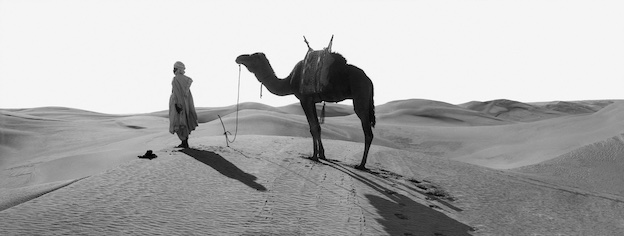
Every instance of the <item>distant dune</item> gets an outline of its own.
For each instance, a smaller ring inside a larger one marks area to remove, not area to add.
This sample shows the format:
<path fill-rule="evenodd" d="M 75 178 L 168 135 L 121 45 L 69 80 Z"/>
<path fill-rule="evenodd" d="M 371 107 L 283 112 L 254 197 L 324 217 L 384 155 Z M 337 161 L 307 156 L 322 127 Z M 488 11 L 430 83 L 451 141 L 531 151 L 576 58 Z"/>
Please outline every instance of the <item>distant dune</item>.
<path fill-rule="evenodd" d="M 174 148 L 180 141 L 168 132 L 168 111 L 141 114 L 113 115 L 60 107 L 17 109 L 0 109 L 0 235 L 61 234 L 202 234 L 213 231 L 217 234 L 272 235 L 276 234 L 353 235 L 616 235 L 624 232 L 624 102 L 616 100 L 525 103 L 510 100 L 474 101 L 457 105 L 421 99 L 411 99 L 376 105 L 375 137 L 368 162 L 369 171 L 358 171 L 351 167 L 361 159 L 364 138 L 359 120 L 350 105 L 327 103 L 325 109 L 326 119 L 322 127 L 322 138 L 329 160 L 318 163 L 305 159 L 312 153 L 312 142 L 307 121 L 299 104 L 277 107 L 254 103 L 239 103 L 237 140 L 227 148 L 220 116 L 231 139 L 236 129 L 237 106 L 197 108 L 200 125 L 190 138 L 191 149 L 183 151 Z M 155 160 L 138 159 L 148 149 L 159 156 Z"/>

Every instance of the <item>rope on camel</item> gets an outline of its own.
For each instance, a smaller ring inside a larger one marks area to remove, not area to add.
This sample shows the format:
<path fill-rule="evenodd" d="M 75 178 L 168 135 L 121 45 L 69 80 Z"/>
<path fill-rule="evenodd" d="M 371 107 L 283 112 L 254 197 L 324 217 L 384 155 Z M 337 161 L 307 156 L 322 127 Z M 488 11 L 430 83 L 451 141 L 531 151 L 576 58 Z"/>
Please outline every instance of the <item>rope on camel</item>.
<path fill-rule="evenodd" d="M 236 125 L 234 137 L 232 140 L 229 139 L 228 134 L 232 134 L 228 131 L 227 131 L 220 115 L 218 115 L 219 118 L 221 122 L 223 128 L 226 141 L 226 146 L 229 147 L 229 143 L 234 143 L 237 137 L 238 128 L 239 112 L 239 107 L 240 101 L 239 103 L 240 93 L 240 85 L 241 71 L 241 67 L 239 63 L 239 69 L 237 95 L 236 115 Z"/>

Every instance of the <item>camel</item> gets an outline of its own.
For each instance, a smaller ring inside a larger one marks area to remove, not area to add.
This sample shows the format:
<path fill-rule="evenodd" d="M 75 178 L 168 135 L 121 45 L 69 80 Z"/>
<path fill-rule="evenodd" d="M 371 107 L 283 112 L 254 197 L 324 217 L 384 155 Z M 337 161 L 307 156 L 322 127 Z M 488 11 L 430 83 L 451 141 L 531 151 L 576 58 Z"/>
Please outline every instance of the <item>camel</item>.
<path fill-rule="evenodd" d="M 272 93 L 278 96 L 294 95 L 298 98 L 306 116 L 310 129 L 313 140 L 313 155 L 309 158 L 317 162 L 320 159 L 326 160 L 323 146 L 321 140 L 321 128 L 317 114 L 316 104 L 323 101 L 328 102 L 339 102 L 348 99 L 352 99 L 354 110 L 361 121 L 365 139 L 365 146 L 363 156 L 360 164 L 354 167 L 364 171 L 369 149 L 373 139 L 373 134 L 372 129 L 376 124 L 373 97 L 373 83 L 363 70 L 353 65 L 347 64 L 345 59 L 341 54 L 330 52 L 335 61 L 329 66 L 327 77 L 329 82 L 322 92 L 310 94 L 303 94 L 300 90 L 300 80 L 302 75 L 303 65 L 303 60 L 297 63 L 289 75 L 285 78 L 281 79 L 276 76 L 274 71 L 264 53 L 257 53 L 240 55 L 235 60 L 238 65 L 242 64 Z"/>

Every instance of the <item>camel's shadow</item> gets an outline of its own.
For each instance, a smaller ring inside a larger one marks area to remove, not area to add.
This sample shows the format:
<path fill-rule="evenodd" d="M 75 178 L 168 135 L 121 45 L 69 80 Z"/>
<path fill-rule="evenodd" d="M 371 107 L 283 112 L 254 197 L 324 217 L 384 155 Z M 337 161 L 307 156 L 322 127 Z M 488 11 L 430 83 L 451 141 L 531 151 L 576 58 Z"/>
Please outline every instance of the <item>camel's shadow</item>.
<path fill-rule="evenodd" d="M 366 194 L 365 195 L 371 205 L 375 207 L 382 218 L 376 220 L 384 226 L 386 232 L 392 235 L 469 235 L 473 228 L 452 218 L 433 208 L 434 205 L 427 206 L 417 202 L 406 196 L 380 184 L 380 180 L 385 178 L 378 175 L 376 171 L 368 169 L 364 171 L 351 168 L 354 166 L 347 166 L 335 160 L 328 159 L 324 164 L 345 174 L 355 179 L 373 189 L 382 195 Z M 410 194 L 418 193 L 425 196 L 425 192 L 408 186 L 403 185 L 403 190 Z M 434 200 L 456 211 L 463 211 L 444 201 L 433 196 L 429 198 Z"/>
<path fill-rule="evenodd" d="M 258 178 L 251 174 L 245 172 L 224 158 L 220 155 L 214 152 L 204 150 L 200 150 L 192 148 L 187 148 L 180 151 L 192 157 L 198 161 L 207 165 L 211 167 L 220 173 L 230 178 L 235 179 L 246 185 L 259 191 L 267 191 L 266 187 L 254 181 Z"/>

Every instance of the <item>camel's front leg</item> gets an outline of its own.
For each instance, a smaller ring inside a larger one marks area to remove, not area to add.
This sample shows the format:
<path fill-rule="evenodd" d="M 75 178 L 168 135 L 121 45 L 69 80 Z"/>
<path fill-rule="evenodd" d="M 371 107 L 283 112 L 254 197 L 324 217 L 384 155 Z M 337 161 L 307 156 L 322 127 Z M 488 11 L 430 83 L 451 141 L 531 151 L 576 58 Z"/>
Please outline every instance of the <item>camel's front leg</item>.
<path fill-rule="evenodd" d="M 319 126 L 319 134 L 318 143 L 317 147 L 318 145 L 318 150 L 319 158 L 325 160 L 326 160 L 326 155 L 325 157 L 323 145 L 320 137 L 321 133 L 320 128 L 320 124 Z"/>
<path fill-rule="evenodd" d="M 318 161 L 318 158 L 325 159 L 324 150 L 321 141 L 321 129 L 316 112 L 316 107 L 314 101 L 311 99 L 303 99 L 303 98 L 299 100 L 301 104 L 309 124 L 310 130 L 313 140 L 313 154 L 311 158 L 313 160 Z"/>
<path fill-rule="evenodd" d="M 323 159 L 321 160 L 326 160 L 326 157 L 324 153 L 324 148 L 322 143 L 321 134 L 322 134 L 321 130 L 321 126 L 319 120 L 318 121 L 318 116 L 316 108 L 316 104 L 313 104 L 313 112 L 312 116 L 315 122 L 314 122 L 317 126 L 316 131 L 317 129 L 316 149 L 318 152 L 318 158 Z"/>

